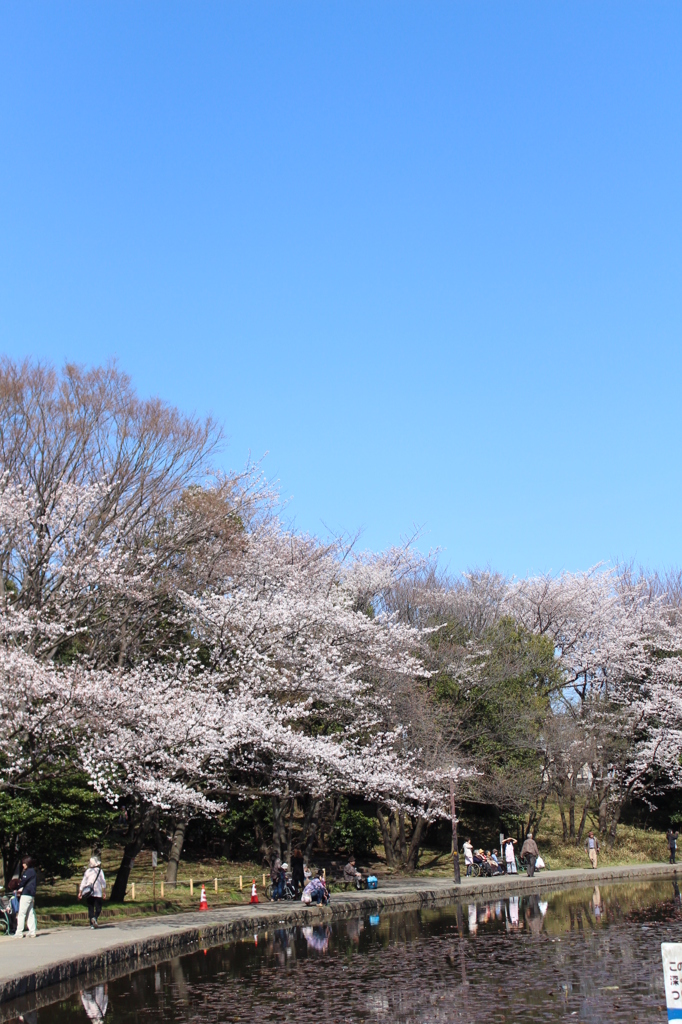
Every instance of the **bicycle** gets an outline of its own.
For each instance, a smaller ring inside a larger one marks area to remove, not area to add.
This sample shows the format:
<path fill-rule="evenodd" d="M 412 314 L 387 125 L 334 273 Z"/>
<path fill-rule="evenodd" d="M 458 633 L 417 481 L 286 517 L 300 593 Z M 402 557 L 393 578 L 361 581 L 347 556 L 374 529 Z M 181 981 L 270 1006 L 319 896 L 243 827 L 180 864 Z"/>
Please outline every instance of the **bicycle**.
<path fill-rule="evenodd" d="M 283 893 L 279 896 L 273 896 L 274 886 L 271 880 L 266 887 L 265 894 L 267 899 L 271 901 L 283 900 L 288 901 L 294 901 L 297 897 L 296 890 L 292 883 L 288 880 L 285 884 Z"/>
<path fill-rule="evenodd" d="M 0 935 L 13 935 L 16 929 L 16 915 L 11 904 L 11 898 L 0 895 Z"/>

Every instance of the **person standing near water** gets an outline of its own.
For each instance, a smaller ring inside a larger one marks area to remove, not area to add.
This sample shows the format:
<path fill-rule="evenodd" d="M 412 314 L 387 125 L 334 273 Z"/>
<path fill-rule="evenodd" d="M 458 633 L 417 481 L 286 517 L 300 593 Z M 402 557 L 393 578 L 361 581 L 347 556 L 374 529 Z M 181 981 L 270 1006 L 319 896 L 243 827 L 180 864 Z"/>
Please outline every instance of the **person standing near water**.
<path fill-rule="evenodd" d="M 462 847 L 466 870 L 466 876 L 470 876 L 472 874 L 473 866 L 473 847 L 470 838 L 467 838 Z"/>
<path fill-rule="evenodd" d="M 585 848 L 588 854 L 592 868 L 596 870 L 598 860 L 599 844 L 592 831 L 590 831 L 585 844 Z"/>
<path fill-rule="evenodd" d="M 533 877 L 535 868 L 535 864 L 539 854 L 538 848 L 531 832 L 529 832 L 521 850 L 521 860 L 526 859 L 526 868 L 528 877 Z"/>
<path fill-rule="evenodd" d="M 98 920 L 102 907 L 102 902 L 105 897 L 106 881 L 99 858 L 94 856 L 89 859 L 89 866 L 85 871 L 78 892 L 78 899 L 86 898 L 89 910 L 90 928 L 97 928 Z"/>
<path fill-rule="evenodd" d="M 37 874 L 34 867 L 32 858 L 26 857 L 22 862 L 23 872 L 20 879 L 17 891 L 20 895 L 19 908 L 15 938 L 23 937 L 24 929 L 27 924 L 30 937 L 35 937 L 37 932 L 37 923 L 35 911 L 35 901 L 37 889 Z"/>
<path fill-rule="evenodd" d="M 517 872 L 516 862 L 514 848 L 514 843 L 517 841 L 509 837 L 505 842 L 504 849 L 507 874 L 516 874 Z"/>
<path fill-rule="evenodd" d="M 666 836 L 670 854 L 669 861 L 670 864 L 675 864 L 677 840 L 680 832 L 674 831 L 672 824 L 668 830 Z"/>

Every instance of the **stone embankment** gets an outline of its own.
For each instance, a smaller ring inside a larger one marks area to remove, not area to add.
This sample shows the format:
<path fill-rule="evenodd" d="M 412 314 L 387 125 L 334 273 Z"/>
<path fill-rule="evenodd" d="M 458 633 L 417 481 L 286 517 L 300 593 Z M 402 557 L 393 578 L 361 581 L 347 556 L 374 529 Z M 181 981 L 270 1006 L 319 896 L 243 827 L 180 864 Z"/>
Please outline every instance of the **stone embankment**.
<path fill-rule="evenodd" d="M 523 874 L 483 879 L 463 879 L 460 885 L 443 878 L 394 879 L 385 882 L 375 891 L 335 893 L 327 908 L 310 908 L 298 902 L 249 904 L 170 916 L 129 919 L 104 925 L 98 929 L 67 927 L 39 933 L 35 939 L 0 938 L 0 1022 L 17 1017 L 24 1009 L 48 1004 L 69 996 L 73 991 L 183 953 L 221 943 L 277 925 L 304 925 L 364 914 L 443 906 L 457 902 L 485 901 L 515 894 L 546 892 L 607 882 L 676 878 L 677 869 L 666 864 L 639 865 L 543 872 L 530 879 Z"/>

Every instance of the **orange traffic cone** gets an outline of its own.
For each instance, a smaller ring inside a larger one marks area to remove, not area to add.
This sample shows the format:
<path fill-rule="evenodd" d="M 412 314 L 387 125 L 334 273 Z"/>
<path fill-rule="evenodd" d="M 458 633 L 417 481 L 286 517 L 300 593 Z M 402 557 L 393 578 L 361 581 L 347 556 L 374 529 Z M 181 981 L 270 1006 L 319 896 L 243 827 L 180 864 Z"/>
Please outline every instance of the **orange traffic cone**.
<path fill-rule="evenodd" d="M 259 901 L 257 893 L 255 878 L 252 882 L 252 889 L 251 894 L 250 903 L 258 903 Z"/>
<path fill-rule="evenodd" d="M 207 902 L 205 886 L 203 884 L 201 887 L 200 903 L 199 910 L 204 911 L 208 910 L 208 906 Z"/>

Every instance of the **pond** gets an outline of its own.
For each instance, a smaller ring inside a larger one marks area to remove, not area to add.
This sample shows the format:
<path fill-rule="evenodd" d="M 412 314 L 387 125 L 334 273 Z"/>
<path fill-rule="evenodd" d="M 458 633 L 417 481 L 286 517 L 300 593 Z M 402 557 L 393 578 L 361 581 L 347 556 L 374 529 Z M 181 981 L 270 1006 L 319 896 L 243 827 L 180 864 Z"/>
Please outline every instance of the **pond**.
<path fill-rule="evenodd" d="M 218 947 L 186 955 L 82 991 L 61 1002 L 25 1013 L 24 1020 L 36 1024 L 87 1024 L 90 1019 L 112 1024 L 231 1024 L 235 1022 L 289 1022 L 299 1024 L 370 1022 L 425 1024 L 432 1022 L 608 1022 L 666 1021 L 660 942 L 682 940 L 682 899 L 675 881 L 644 884 L 619 884 L 417 911 L 367 916 L 310 927 L 272 928 Z"/>

